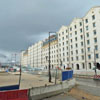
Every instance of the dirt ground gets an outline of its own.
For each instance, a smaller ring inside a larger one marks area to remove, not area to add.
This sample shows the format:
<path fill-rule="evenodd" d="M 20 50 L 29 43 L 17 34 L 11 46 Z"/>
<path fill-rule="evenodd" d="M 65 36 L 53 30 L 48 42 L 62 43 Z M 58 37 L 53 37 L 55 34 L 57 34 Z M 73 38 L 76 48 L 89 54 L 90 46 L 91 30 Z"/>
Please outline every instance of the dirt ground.
<path fill-rule="evenodd" d="M 84 91 L 80 89 L 76 87 L 78 86 L 75 87 L 69 91 L 67 95 L 71 96 L 77 99 L 78 100 L 100 100 L 100 97 L 90 94 L 85 91 Z"/>
<path fill-rule="evenodd" d="M 46 83 L 48 85 L 55 84 L 54 82 L 54 78 L 53 80 L 53 83 L 49 83 L 48 81 L 48 77 L 43 77 L 40 75 L 33 75 L 25 73 L 22 73 L 21 80 L 20 90 L 21 89 L 27 89 L 33 87 L 45 86 Z M 0 87 L 3 86 L 7 86 L 12 85 L 19 84 L 19 75 L 15 75 L 7 73 L 0 73 Z"/>

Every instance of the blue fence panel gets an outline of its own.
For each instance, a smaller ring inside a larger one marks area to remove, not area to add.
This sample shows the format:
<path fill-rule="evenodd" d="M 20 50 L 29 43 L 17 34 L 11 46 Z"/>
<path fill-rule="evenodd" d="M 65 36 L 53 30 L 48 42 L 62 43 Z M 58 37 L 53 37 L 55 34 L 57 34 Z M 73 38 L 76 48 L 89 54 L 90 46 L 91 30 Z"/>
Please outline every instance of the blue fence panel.
<path fill-rule="evenodd" d="M 72 78 L 73 76 L 73 70 L 69 70 L 71 71 L 63 71 L 62 74 L 62 81 L 64 81 Z"/>
<path fill-rule="evenodd" d="M 15 90 L 19 89 L 19 85 L 12 85 L 10 86 L 6 86 L 0 87 L 0 91 L 6 91 L 11 90 Z"/>

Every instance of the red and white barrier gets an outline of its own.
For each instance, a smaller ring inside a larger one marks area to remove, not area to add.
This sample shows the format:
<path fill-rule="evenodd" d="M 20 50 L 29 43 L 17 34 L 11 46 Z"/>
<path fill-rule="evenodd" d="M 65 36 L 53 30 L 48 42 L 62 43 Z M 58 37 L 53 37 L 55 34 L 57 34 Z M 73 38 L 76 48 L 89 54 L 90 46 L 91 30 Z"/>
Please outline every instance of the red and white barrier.
<path fill-rule="evenodd" d="M 0 100 L 28 100 L 28 95 L 27 94 L 28 90 L 17 90 L 13 91 L 10 91 L 0 92 Z"/>
<path fill-rule="evenodd" d="M 100 75 L 94 75 L 94 79 L 100 79 Z"/>

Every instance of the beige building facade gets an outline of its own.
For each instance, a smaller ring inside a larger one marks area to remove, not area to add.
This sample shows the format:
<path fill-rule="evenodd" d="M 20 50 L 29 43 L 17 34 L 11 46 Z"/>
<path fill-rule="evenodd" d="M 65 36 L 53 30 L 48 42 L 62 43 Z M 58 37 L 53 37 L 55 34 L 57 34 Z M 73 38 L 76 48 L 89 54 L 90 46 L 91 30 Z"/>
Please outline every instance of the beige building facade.
<path fill-rule="evenodd" d="M 94 62 L 100 62 L 100 38 L 99 40 L 100 36 L 100 7 L 94 7 L 89 10 L 89 12 L 82 18 L 76 18 L 71 22 L 69 26 L 62 26 L 60 30 L 58 32 L 58 46 L 59 58 L 61 59 L 62 63 L 62 65 L 67 67 L 68 66 L 72 67 L 75 70 L 85 70 L 92 71 L 94 66 Z"/>

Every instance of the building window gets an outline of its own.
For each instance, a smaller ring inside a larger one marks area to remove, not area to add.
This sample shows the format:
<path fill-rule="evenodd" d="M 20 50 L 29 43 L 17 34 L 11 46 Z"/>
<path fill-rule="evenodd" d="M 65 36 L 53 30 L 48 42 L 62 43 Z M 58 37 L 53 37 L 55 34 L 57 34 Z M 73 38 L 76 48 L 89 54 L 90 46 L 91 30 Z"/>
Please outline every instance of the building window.
<path fill-rule="evenodd" d="M 73 55 L 73 51 L 71 51 L 71 55 Z"/>
<path fill-rule="evenodd" d="M 71 46 L 71 50 L 73 48 L 72 44 Z"/>
<path fill-rule="evenodd" d="M 93 27 L 96 27 L 95 21 L 93 24 Z"/>
<path fill-rule="evenodd" d="M 64 52 L 63 55 L 64 56 L 65 56 Z"/>
<path fill-rule="evenodd" d="M 68 44 L 68 41 L 66 41 L 66 44 Z"/>
<path fill-rule="evenodd" d="M 63 50 L 64 52 L 64 48 L 63 46 Z"/>
<path fill-rule="evenodd" d="M 72 31 L 72 27 L 70 27 L 70 31 Z"/>
<path fill-rule="evenodd" d="M 80 26 L 82 26 L 82 22 L 80 22 Z"/>
<path fill-rule="evenodd" d="M 81 69 L 79 68 L 79 64 L 76 64 L 77 70 Z"/>
<path fill-rule="evenodd" d="M 75 43 L 77 49 L 78 45 L 76 42 L 76 45 Z"/>
<path fill-rule="evenodd" d="M 93 30 L 94 35 L 96 35 L 96 30 Z"/>
<path fill-rule="evenodd" d="M 60 34 L 59 35 L 60 37 Z"/>
<path fill-rule="evenodd" d="M 87 40 L 87 44 L 90 44 L 90 42 L 91 41 Z"/>
<path fill-rule="evenodd" d="M 84 63 L 82 63 L 83 69 L 85 68 Z"/>
<path fill-rule="evenodd" d="M 99 55 L 97 53 L 96 56 L 97 60 L 99 57 Z"/>
<path fill-rule="evenodd" d="M 66 34 L 68 32 L 66 29 Z"/>
<path fill-rule="evenodd" d="M 64 40 L 64 37 L 62 37 L 62 40 Z"/>
<path fill-rule="evenodd" d="M 84 53 L 84 51 L 85 50 L 81 49 L 81 53 Z"/>
<path fill-rule="evenodd" d="M 88 55 L 88 59 L 91 59 L 91 55 Z"/>
<path fill-rule="evenodd" d="M 78 50 L 76 50 L 76 54 L 78 54 Z"/>
<path fill-rule="evenodd" d="M 72 62 L 73 61 L 73 57 L 71 57 Z"/>
<path fill-rule="evenodd" d="M 72 42 L 72 38 L 70 41 Z"/>
<path fill-rule="evenodd" d="M 62 35 L 64 35 L 64 32 L 62 32 Z"/>
<path fill-rule="evenodd" d="M 75 26 L 75 30 L 77 28 L 75 24 L 74 28 Z"/>
<path fill-rule="evenodd" d="M 75 41 L 77 41 L 77 37 L 75 37 Z"/>
<path fill-rule="evenodd" d="M 61 46 L 60 42 L 59 45 L 60 46 Z"/>
<path fill-rule="evenodd" d="M 89 37 L 89 33 L 86 33 L 87 37 Z"/>
<path fill-rule="evenodd" d="M 96 44 L 95 46 L 95 50 L 98 50 L 98 46 Z"/>
<path fill-rule="evenodd" d="M 64 63 L 65 62 L 65 58 L 63 58 Z"/>
<path fill-rule="evenodd" d="M 70 37 L 72 37 L 72 33 L 70 33 Z"/>
<path fill-rule="evenodd" d="M 82 57 L 82 60 L 84 60 L 84 56 L 80 56 Z"/>
<path fill-rule="evenodd" d="M 80 33 L 82 33 L 82 27 L 80 30 Z"/>
<path fill-rule="evenodd" d="M 63 45 L 64 47 L 64 43 L 63 41 Z"/>
<path fill-rule="evenodd" d="M 85 22 L 88 23 L 88 19 L 85 19 Z"/>
<path fill-rule="evenodd" d="M 73 65 L 72 63 L 72 67 L 73 69 Z"/>
<path fill-rule="evenodd" d="M 67 61 L 69 61 L 69 58 L 67 56 Z"/>
<path fill-rule="evenodd" d="M 97 38 L 94 38 L 94 42 L 97 43 Z"/>
<path fill-rule="evenodd" d="M 81 46 L 83 46 L 83 42 L 81 42 Z"/>
<path fill-rule="evenodd" d="M 66 44 L 68 44 L 68 41 L 66 41 Z"/>
<path fill-rule="evenodd" d="M 92 20 L 94 20 L 95 19 L 95 15 L 92 15 Z"/>
<path fill-rule="evenodd" d="M 83 39 L 83 35 L 79 36 L 82 38 L 80 39 Z"/>
<path fill-rule="evenodd" d="M 76 56 L 76 60 L 78 60 L 78 56 Z"/>
<path fill-rule="evenodd" d="M 67 54 L 68 56 L 68 51 Z"/>
<path fill-rule="evenodd" d="M 89 29 L 87 25 L 86 28 L 87 31 Z"/>
<path fill-rule="evenodd" d="M 90 52 L 90 47 L 86 48 L 88 49 L 88 52 Z"/>
<path fill-rule="evenodd" d="M 66 38 L 68 38 L 68 35 L 66 35 Z"/>
<path fill-rule="evenodd" d="M 89 63 L 89 69 L 91 69 L 91 63 Z"/>
<path fill-rule="evenodd" d="M 67 49 L 68 51 L 68 47 L 67 45 Z"/>
<path fill-rule="evenodd" d="M 77 31 L 75 31 L 75 35 L 77 35 Z"/>

